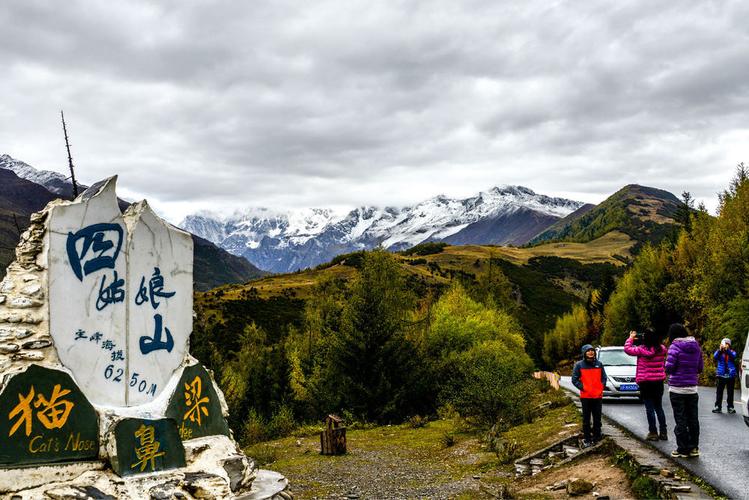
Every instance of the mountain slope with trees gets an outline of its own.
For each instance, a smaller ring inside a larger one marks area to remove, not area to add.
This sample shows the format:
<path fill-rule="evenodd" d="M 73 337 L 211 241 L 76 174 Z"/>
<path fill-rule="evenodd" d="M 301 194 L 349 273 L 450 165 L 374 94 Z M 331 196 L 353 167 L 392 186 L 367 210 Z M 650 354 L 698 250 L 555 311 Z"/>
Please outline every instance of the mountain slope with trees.
<path fill-rule="evenodd" d="M 749 193 L 749 170 L 741 162 L 727 189 L 720 194 L 717 218 L 709 215 L 703 206 L 695 208 L 688 193 L 684 193 L 684 202 L 679 205 L 675 217 L 683 223 L 677 234 L 656 244 L 646 243 L 629 268 L 617 282 L 609 297 L 593 295 L 585 306 L 578 306 L 570 313 L 560 316 L 555 325 L 545 336 L 543 358 L 552 365 L 575 356 L 579 344 L 594 341 L 608 346 L 623 343 L 629 331 L 651 328 L 664 334 L 672 322 L 684 323 L 691 335 L 695 335 L 709 355 L 724 337 L 731 338 L 734 346 L 744 346 L 749 328 Z M 707 368 L 704 373 L 709 378 L 714 371 Z M 705 356 L 707 365 L 712 364 L 712 357 Z"/>
<path fill-rule="evenodd" d="M 679 212 L 682 202 L 668 191 L 633 184 L 624 187 L 598 205 L 588 210 L 584 207 L 540 234 L 531 240 L 531 245 L 549 241 L 565 241 L 586 242 L 600 237 L 612 230 L 618 230 L 628 235 L 635 241 L 657 243 L 677 230 Z"/>
<path fill-rule="evenodd" d="M 380 422 L 399 422 L 414 414 L 434 414 L 445 405 L 480 428 L 501 427 L 522 421 L 528 394 L 527 374 L 534 367 L 552 366 L 557 361 L 546 355 L 544 337 L 566 316 L 586 318 L 583 336 L 588 336 L 589 317 L 598 336 L 603 329 L 604 307 L 635 256 L 633 249 L 642 243 L 622 231 L 638 225 L 646 214 L 626 209 L 620 225 L 607 225 L 605 234 L 588 242 L 556 242 L 521 248 L 480 245 L 448 245 L 443 242 L 427 242 L 397 253 L 377 249 L 341 255 L 315 269 L 270 276 L 242 285 L 228 285 L 196 295 L 195 306 L 197 315 L 191 345 L 194 353 L 216 371 L 240 435 L 246 444 L 279 435 L 299 421 L 311 421 L 331 412 L 341 412 L 349 418 Z M 657 214 L 659 209 L 639 200 L 650 216 L 652 235 L 673 235 L 674 219 Z M 575 322 L 567 321 L 566 327 L 574 336 L 579 333 Z M 657 231 L 660 221 L 668 227 Z"/>

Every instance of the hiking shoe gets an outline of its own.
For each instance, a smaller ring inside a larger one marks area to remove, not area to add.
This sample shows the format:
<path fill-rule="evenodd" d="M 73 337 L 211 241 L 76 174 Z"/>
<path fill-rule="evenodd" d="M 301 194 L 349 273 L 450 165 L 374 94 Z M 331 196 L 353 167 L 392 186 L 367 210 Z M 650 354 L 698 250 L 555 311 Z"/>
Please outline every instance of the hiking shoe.
<path fill-rule="evenodd" d="M 689 457 L 699 457 L 700 455 L 699 449 L 697 448 L 693 448 L 689 453 Z"/>
<path fill-rule="evenodd" d="M 593 446 L 593 442 L 588 440 L 583 440 L 582 448 L 588 448 L 592 446 Z"/>
<path fill-rule="evenodd" d="M 667 441 L 668 439 L 668 435 L 666 430 L 664 429 L 663 431 L 662 429 L 658 436 L 660 440 Z"/>
<path fill-rule="evenodd" d="M 685 453 L 683 453 L 678 450 L 675 450 L 671 452 L 671 456 L 673 457 L 680 458 L 687 458 L 689 455 Z"/>
<path fill-rule="evenodd" d="M 730 408 L 728 408 L 727 411 L 729 414 L 735 414 L 736 412 L 736 410 L 732 407 Z"/>
<path fill-rule="evenodd" d="M 649 432 L 646 437 L 646 440 L 651 441 L 656 441 L 659 439 L 659 435 L 657 433 L 653 432 Z"/>
<path fill-rule="evenodd" d="M 721 407 L 717 406 L 715 406 L 712 411 L 712 413 L 720 413 L 722 412 Z"/>

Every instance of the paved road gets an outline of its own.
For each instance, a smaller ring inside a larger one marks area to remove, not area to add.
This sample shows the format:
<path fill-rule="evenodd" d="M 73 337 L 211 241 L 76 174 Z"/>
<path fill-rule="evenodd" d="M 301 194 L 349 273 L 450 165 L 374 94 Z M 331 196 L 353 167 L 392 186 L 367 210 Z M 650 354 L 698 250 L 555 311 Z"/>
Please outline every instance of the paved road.
<path fill-rule="evenodd" d="M 744 423 L 739 410 L 739 391 L 735 395 L 735 405 L 738 413 L 732 415 L 725 413 L 725 403 L 722 414 L 712 414 L 715 395 L 715 389 L 711 387 L 699 387 L 700 446 L 701 457 L 690 459 L 675 459 L 686 469 L 705 480 L 732 499 L 749 499 L 749 428 Z M 648 431 L 644 406 L 636 401 L 605 399 L 603 407 L 604 415 L 643 439 Z M 675 449 L 674 422 L 672 409 L 666 391 L 663 400 L 669 430 L 669 441 L 649 442 L 668 455 Z M 561 386 L 578 393 L 577 389 L 573 387 L 569 377 L 562 377 Z"/>

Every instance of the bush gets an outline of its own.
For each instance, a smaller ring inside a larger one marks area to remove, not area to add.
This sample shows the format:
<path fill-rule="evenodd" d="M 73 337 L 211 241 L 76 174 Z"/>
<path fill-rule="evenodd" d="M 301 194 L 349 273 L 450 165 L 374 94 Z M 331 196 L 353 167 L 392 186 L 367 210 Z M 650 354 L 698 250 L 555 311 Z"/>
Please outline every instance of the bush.
<path fill-rule="evenodd" d="M 636 498 L 650 499 L 655 498 L 660 498 L 657 482 L 653 478 L 645 476 L 638 476 L 632 483 L 631 488 Z"/>
<path fill-rule="evenodd" d="M 454 432 L 450 431 L 445 431 L 441 436 L 440 440 L 443 447 L 448 448 L 454 446 L 456 443 L 456 437 Z"/>
<path fill-rule="evenodd" d="M 251 409 L 249 414 L 241 429 L 241 440 L 244 445 L 250 445 L 267 440 L 268 438 L 268 432 L 265 422 L 255 409 Z"/>
<path fill-rule="evenodd" d="M 441 253 L 447 245 L 447 243 L 441 242 L 426 242 L 417 245 L 401 252 L 402 255 L 410 256 L 411 255 L 417 255 L 421 256 L 434 254 Z"/>
<path fill-rule="evenodd" d="M 480 428 L 489 428 L 496 424 L 499 431 L 529 419 L 531 412 L 530 406 L 538 387 L 528 378 L 531 364 L 526 355 L 525 359 L 498 341 L 487 341 L 476 346 L 462 355 L 458 364 L 458 369 L 461 375 L 458 389 L 454 391 L 455 396 L 454 405 L 462 416 L 471 420 Z"/>
<path fill-rule="evenodd" d="M 517 441 L 513 440 L 512 441 L 504 440 L 495 445 L 494 451 L 500 464 L 508 464 L 521 457 L 521 446 Z"/>
<path fill-rule="evenodd" d="M 278 459 L 278 451 L 273 447 L 267 444 L 263 444 L 261 445 L 255 446 L 248 450 L 248 455 L 252 456 L 253 460 L 260 466 L 266 466 L 271 464 Z"/>
<path fill-rule="evenodd" d="M 425 426 L 428 422 L 428 418 L 420 415 L 414 415 L 408 419 L 407 423 L 408 423 L 409 427 L 414 428 L 420 428 Z"/>
<path fill-rule="evenodd" d="M 268 434 L 273 438 L 285 437 L 292 434 L 292 433 L 297 427 L 292 410 L 288 406 L 284 405 L 275 413 L 274 413 L 268 425 Z"/>

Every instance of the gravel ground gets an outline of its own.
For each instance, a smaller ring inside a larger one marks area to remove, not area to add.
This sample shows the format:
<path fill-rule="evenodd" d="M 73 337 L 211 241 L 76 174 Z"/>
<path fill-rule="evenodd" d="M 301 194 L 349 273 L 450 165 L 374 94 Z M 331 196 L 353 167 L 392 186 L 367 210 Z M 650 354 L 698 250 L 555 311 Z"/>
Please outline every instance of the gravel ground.
<path fill-rule="evenodd" d="M 290 482 L 292 491 L 297 499 L 334 498 L 389 499 L 409 499 L 418 498 L 443 499 L 454 498 L 462 494 L 467 498 L 480 498 L 479 479 L 486 476 L 477 472 L 476 465 L 495 458 L 493 454 L 480 451 L 477 439 L 467 439 L 450 448 L 415 448 L 393 446 L 374 449 L 368 449 L 350 444 L 348 454 L 340 457 L 320 457 L 312 439 L 300 440 L 300 453 L 308 455 L 310 460 L 302 463 L 298 462 L 276 469 L 286 475 Z"/>

